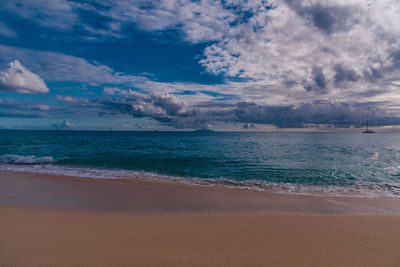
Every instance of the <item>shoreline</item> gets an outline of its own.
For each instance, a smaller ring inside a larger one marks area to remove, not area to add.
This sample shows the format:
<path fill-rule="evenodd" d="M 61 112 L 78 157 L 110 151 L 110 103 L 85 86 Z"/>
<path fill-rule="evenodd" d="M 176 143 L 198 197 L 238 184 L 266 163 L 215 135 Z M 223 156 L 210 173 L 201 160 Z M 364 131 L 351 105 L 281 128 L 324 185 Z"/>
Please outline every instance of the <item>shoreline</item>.
<path fill-rule="evenodd" d="M 241 181 L 224 178 L 213 178 L 183 177 L 150 172 L 118 169 L 112 169 L 90 168 L 63 166 L 43 163 L 54 163 L 53 157 L 44 157 L 30 158 L 29 156 L 18 160 L 22 160 L 21 164 L 0 163 L 0 172 L 26 173 L 42 175 L 53 175 L 59 177 L 68 177 L 97 179 L 124 180 L 134 180 L 151 181 L 165 183 L 172 183 L 195 186 L 222 187 L 230 189 L 236 189 L 277 194 L 306 196 L 329 197 L 372 198 L 400 198 L 399 188 L 400 184 L 378 184 L 368 185 L 366 184 L 346 186 L 324 185 L 305 185 L 289 183 L 278 183 L 259 180 L 245 180 Z M 21 157 L 14 155 L 7 155 L 10 157 Z M 31 164 L 36 162 L 38 164 Z"/>
<path fill-rule="evenodd" d="M 251 211 L 330 214 L 400 214 L 400 198 L 383 197 L 377 198 L 339 197 L 299 195 L 265 192 L 260 192 L 220 186 L 202 186 L 178 183 L 167 181 L 157 181 L 137 178 L 133 179 L 106 179 L 86 178 L 58 175 L 28 173 L 9 171 L 0 171 L 0 205 L 76 211 L 152 213 L 185 212 L 242 212 Z"/>

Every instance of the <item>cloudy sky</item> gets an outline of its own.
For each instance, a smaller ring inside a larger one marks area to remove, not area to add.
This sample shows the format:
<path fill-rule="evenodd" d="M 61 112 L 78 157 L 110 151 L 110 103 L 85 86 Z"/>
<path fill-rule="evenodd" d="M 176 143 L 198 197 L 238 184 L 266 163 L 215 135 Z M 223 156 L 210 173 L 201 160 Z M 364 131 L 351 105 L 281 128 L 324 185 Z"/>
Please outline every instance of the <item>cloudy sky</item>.
<path fill-rule="evenodd" d="M 278 1 L 256 0 L 130 0 L 3 0 L 0 15 L 0 127 L 30 129 L 57 129 L 174 130 L 208 128 L 219 130 L 259 130 L 312 129 L 327 130 L 350 129 L 364 126 L 366 119 L 375 127 L 396 128 L 400 123 L 400 0 L 282 0 Z"/>

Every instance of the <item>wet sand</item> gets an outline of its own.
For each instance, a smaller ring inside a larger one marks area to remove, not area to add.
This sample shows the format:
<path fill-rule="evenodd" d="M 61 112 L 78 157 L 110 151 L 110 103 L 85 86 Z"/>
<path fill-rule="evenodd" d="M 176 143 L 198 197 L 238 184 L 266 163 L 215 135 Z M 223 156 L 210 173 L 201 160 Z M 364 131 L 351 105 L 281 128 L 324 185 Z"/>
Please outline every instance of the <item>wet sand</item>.
<path fill-rule="evenodd" d="M 6 172 L 0 172 L 0 266 L 189 266 L 363 266 L 400 266 L 400 214 L 399 199 L 364 199 L 277 195 L 256 192 L 143 181 L 103 180 Z"/>
<path fill-rule="evenodd" d="M 300 196 L 268 193 L 218 187 L 196 186 L 173 183 L 149 181 L 136 179 L 126 180 L 90 179 L 63 176 L 8 172 L 0 171 L 0 205 L 49 209 L 98 212 L 160 213 L 181 212 L 204 212 L 208 211 L 221 212 L 242 212 L 257 211 L 280 212 L 341 214 L 345 213 L 358 214 L 400 214 L 400 198 L 382 198 L 378 199 L 356 198 Z"/>

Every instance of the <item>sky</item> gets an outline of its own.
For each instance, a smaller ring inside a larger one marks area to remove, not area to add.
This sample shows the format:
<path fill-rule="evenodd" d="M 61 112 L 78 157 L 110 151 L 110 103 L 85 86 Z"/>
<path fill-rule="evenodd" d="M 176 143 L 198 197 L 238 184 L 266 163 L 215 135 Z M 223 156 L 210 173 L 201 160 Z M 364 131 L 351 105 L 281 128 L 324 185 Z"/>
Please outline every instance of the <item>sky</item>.
<path fill-rule="evenodd" d="M 255 0 L 156 0 L 152 1 L 132 0 L 3 0 L 0 15 L 0 128 L 16 129 L 135 130 L 187 130 L 207 128 L 218 130 L 259 131 L 330 131 L 357 130 L 368 121 L 370 126 L 385 130 L 400 130 L 400 0 L 283 0 L 277 1 Z"/>

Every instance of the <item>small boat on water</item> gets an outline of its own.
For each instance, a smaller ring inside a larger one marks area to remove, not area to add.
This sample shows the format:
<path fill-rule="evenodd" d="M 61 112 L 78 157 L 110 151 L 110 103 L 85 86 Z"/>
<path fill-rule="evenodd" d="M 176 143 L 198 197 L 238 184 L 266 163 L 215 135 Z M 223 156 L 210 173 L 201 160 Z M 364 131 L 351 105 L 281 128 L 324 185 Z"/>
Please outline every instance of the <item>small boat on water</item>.
<path fill-rule="evenodd" d="M 368 129 L 368 119 L 366 123 L 366 129 L 361 133 L 375 133 L 375 131 Z"/>

